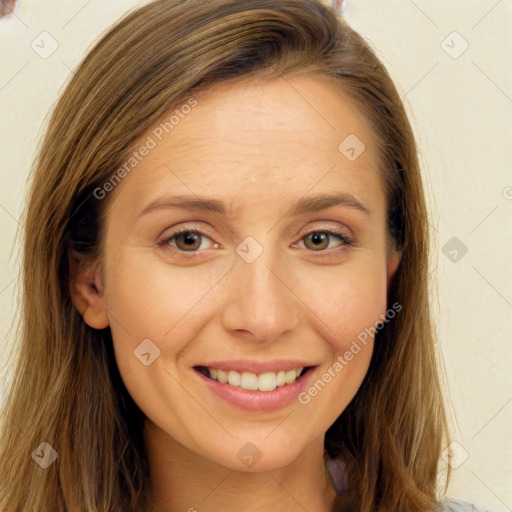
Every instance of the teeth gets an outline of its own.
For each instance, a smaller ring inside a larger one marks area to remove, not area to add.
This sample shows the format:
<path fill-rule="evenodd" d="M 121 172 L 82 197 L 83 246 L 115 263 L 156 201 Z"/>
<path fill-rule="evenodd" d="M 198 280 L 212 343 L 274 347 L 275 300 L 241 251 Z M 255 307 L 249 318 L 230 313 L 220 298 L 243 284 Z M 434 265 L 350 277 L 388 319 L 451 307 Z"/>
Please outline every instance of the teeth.
<path fill-rule="evenodd" d="M 211 378 L 220 382 L 248 390 L 271 391 L 281 386 L 295 382 L 304 368 L 299 368 L 287 371 L 271 372 L 263 373 L 258 375 L 251 372 L 244 372 L 241 374 L 232 370 L 228 372 L 218 369 L 212 368 L 208 368 L 209 374 Z"/>
<path fill-rule="evenodd" d="M 235 386 L 240 387 L 241 377 L 239 373 L 234 371 L 230 371 L 228 375 L 228 380 L 229 384 Z"/>
<path fill-rule="evenodd" d="M 276 373 L 272 372 L 269 372 L 258 375 L 258 390 L 263 391 L 272 391 L 277 387 L 276 383 L 277 379 Z"/>
<path fill-rule="evenodd" d="M 293 383 L 296 379 L 296 371 L 294 370 L 289 370 L 291 371 L 287 371 L 285 375 L 285 380 L 287 384 Z"/>
<path fill-rule="evenodd" d="M 228 381 L 228 377 L 225 371 L 221 370 L 217 370 L 216 373 L 217 373 L 216 377 L 212 375 L 212 372 L 209 368 L 210 372 L 210 377 L 217 380 L 222 383 L 227 383 Z"/>
<path fill-rule="evenodd" d="M 243 372 L 241 376 L 240 383 L 240 387 L 247 390 L 258 390 L 258 386 L 259 380 L 256 374 L 247 372 Z"/>

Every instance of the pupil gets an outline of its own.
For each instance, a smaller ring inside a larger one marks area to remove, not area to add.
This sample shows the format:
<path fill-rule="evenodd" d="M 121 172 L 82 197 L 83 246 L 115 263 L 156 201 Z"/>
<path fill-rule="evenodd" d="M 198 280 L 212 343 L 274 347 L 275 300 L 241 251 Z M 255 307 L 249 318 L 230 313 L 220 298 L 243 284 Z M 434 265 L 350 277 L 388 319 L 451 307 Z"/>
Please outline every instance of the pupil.
<path fill-rule="evenodd" d="M 193 246 L 197 241 L 198 235 L 193 233 L 186 233 L 181 235 L 186 246 Z"/>
<path fill-rule="evenodd" d="M 316 248 L 322 248 L 322 242 L 325 245 L 327 234 L 323 232 L 315 232 L 309 235 L 308 235 L 313 245 L 316 245 Z"/>
<path fill-rule="evenodd" d="M 312 235 L 313 243 L 317 244 L 322 242 L 325 238 L 325 234 L 316 232 Z"/>

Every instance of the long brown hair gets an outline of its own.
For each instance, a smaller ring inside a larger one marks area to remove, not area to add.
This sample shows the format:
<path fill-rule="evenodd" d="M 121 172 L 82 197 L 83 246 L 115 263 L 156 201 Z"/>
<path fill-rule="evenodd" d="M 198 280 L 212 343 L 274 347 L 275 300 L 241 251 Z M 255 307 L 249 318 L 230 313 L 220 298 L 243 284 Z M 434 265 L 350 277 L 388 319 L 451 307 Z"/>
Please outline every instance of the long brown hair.
<path fill-rule="evenodd" d="M 143 415 L 124 387 L 114 357 L 110 329 L 96 330 L 87 326 L 70 300 L 70 254 L 92 265 L 101 263 L 104 221 L 111 194 L 100 201 L 94 191 L 112 178 L 140 137 L 175 108 L 212 84 L 242 78 L 274 79 L 297 73 L 316 73 L 332 78 L 334 85 L 347 93 L 367 118 L 380 141 L 379 166 L 387 202 L 387 234 L 390 247 L 403 250 L 401 262 L 388 290 L 388 303 L 400 303 L 402 310 L 376 334 L 374 350 L 367 375 L 356 395 L 325 435 L 326 456 L 346 461 L 351 485 L 347 495 L 337 498 L 334 510 L 423 512 L 436 510 L 439 463 L 442 449 L 450 440 L 440 381 L 429 291 L 429 234 L 427 213 L 416 144 L 404 107 L 389 74 L 364 39 L 318 0 L 159 0 L 125 15 L 95 46 L 75 72 L 53 112 L 35 163 L 25 214 L 22 265 L 22 303 L 20 311 L 17 363 L 3 412 L 0 451 L 0 505 L 3 511 L 141 511 L 150 503 L 149 469 L 141 432 Z M 50 451 L 45 442 L 59 454 L 56 463 L 43 470 L 31 457 L 36 449 Z"/>

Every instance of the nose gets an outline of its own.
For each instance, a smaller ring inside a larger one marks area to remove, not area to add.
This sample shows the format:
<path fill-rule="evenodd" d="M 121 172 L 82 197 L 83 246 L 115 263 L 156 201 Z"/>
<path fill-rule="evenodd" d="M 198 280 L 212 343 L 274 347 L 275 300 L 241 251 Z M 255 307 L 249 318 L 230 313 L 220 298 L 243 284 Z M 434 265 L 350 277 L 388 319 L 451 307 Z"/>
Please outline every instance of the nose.
<path fill-rule="evenodd" d="M 250 264 L 242 258 L 237 258 L 231 271 L 227 285 L 226 298 L 222 312 L 222 320 L 224 328 L 234 336 L 260 342 L 272 341 L 287 332 L 292 331 L 297 327 L 300 317 L 300 301 L 293 289 L 290 270 L 284 270 L 283 260 L 268 250 L 264 250 L 262 254 Z"/>

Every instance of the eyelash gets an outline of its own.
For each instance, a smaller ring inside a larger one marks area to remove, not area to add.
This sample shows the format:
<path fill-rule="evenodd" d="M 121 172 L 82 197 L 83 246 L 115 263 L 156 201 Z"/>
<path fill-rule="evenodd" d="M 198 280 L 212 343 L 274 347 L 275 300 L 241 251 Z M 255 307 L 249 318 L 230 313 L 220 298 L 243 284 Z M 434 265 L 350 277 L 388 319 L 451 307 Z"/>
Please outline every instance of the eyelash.
<path fill-rule="evenodd" d="M 200 251 L 197 250 L 193 251 L 184 251 L 170 245 L 170 242 L 180 235 L 185 233 L 198 235 L 212 239 L 208 234 L 200 230 L 188 228 L 184 227 L 179 229 L 170 235 L 158 242 L 158 247 L 163 247 L 170 248 L 181 256 L 188 257 L 196 257 Z M 317 229 L 310 231 L 301 237 L 301 240 L 314 233 L 325 233 L 339 238 L 342 243 L 342 245 L 333 249 L 327 249 L 316 251 L 311 250 L 309 251 L 317 256 L 322 256 L 326 254 L 330 254 L 343 250 L 348 246 L 352 247 L 356 245 L 347 236 L 335 230 L 326 228 L 322 229 Z"/>

